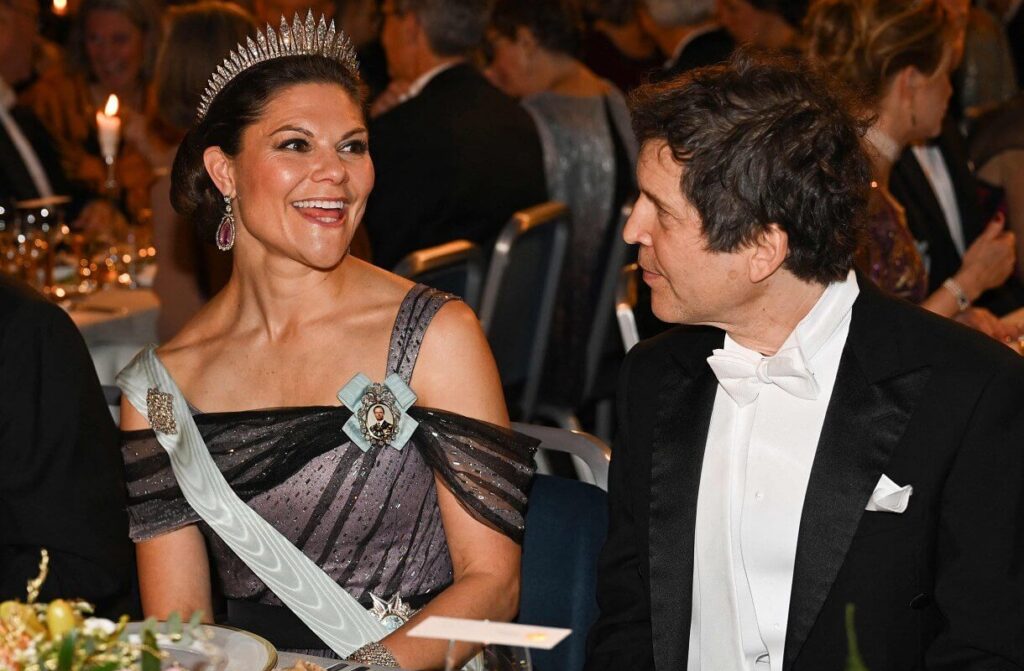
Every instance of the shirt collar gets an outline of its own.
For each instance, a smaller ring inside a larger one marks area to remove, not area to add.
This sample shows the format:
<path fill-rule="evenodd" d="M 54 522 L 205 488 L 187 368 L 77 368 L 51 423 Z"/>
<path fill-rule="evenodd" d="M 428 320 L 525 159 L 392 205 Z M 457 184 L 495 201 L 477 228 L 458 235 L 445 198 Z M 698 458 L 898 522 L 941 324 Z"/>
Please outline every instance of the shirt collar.
<path fill-rule="evenodd" d="M 2 78 L 0 78 L 0 106 L 9 111 L 14 107 L 17 101 L 17 96 L 13 88 Z"/>
<path fill-rule="evenodd" d="M 844 280 L 829 284 L 814 306 L 797 325 L 778 351 L 797 347 L 810 367 L 815 356 L 843 324 L 850 313 L 859 292 L 859 287 L 854 270 L 850 270 Z M 737 343 L 726 333 L 724 349 L 732 351 L 738 350 L 760 355 Z"/>

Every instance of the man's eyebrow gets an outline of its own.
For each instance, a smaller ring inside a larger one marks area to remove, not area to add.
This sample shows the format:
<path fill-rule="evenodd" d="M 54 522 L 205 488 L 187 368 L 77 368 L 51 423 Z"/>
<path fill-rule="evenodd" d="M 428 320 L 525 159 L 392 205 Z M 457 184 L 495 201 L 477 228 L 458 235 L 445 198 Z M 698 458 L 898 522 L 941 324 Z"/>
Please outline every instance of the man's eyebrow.
<path fill-rule="evenodd" d="M 660 198 L 650 191 L 642 188 L 639 190 L 642 194 L 655 204 L 656 207 L 662 210 L 668 210 L 668 208 L 664 202 Z"/>

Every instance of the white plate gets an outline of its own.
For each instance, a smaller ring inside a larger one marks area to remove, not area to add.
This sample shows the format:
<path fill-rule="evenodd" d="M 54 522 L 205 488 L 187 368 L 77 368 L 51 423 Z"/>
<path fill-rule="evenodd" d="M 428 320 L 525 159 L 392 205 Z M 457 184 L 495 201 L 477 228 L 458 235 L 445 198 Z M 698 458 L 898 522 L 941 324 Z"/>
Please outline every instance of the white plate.
<path fill-rule="evenodd" d="M 208 642 L 217 647 L 228 661 L 224 671 L 272 671 L 277 663 L 277 651 L 266 639 L 246 631 L 223 625 L 203 625 L 202 629 L 210 635 Z M 127 633 L 134 634 L 142 627 L 142 622 L 131 622 L 126 629 Z"/>

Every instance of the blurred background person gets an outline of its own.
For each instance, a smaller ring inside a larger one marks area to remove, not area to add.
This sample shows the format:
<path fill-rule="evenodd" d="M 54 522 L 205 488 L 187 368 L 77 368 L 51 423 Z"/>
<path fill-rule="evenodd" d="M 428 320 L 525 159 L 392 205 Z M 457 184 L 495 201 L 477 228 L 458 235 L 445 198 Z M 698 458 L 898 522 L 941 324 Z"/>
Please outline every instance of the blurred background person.
<path fill-rule="evenodd" d="M 809 0 L 717 0 L 718 18 L 738 44 L 751 45 L 770 50 L 797 52 L 800 47 L 800 27 L 808 8 Z"/>
<path fill-rule="evenodd" d="M 403 87 L 402 102 L 371 121 L 372 153 L 377 179 L 364 219 L 376 264 L 389 270 L 409 252 L 461 238 L 475 242 L 488 252 L 513 212 L 547 201 L 542 151 L 534 123 L 525 110 L 490 83 L 469 59 L 483 43 L 491 9 L 490 0 L 386 0 L 383 5 L 382 41 L 394 87 Z"/>
<path fill-rule="evenodd" d="M 1016 275 L 1019 282 L 1024 283 L 1024 92 L 1000 107 L 979 118 L 976 125 L 977 130 L 971 138 L 970 151 L 971 158 L 977 168 L 977 176 L 986 183 L 1002 189 L 1005 193 L 1009 228 L 1015 232 L 1017 244 L 1017 256 Z"/>
<path fill-rule="evenodd" d="M 974 118 L 1013 97 L 1018 92 L 1014 65 L 1006 34 L 997 18 L 984 8 L 972 5 L 971 0 L 942 0 L 941 4 L 950 16 L 955 30 L 954 45 L 953 100 L 950 112 L 965 130 L 973 123 Z"/>
<path fill-rule="evenodd" d="M 639 7 L 645 0 L 582 0 L 582 9 L 585 24 L 581 47 L 581 59 L 593 72 L 611 82 L 622 91 L 629 91 L 643 82 L 646 76 L 662 63 L 657 46 L 651 37 L 644 29 L 639 20 Z"/>
<path fill-rule="evenodd" d="M 9 208 L 17 201 L 67 193 L 68 186 L 53 139 L 29 107 L 18 104 L 15 88 L 31 78 L 34 46 L 38 33 L 39 6 L 35 0 L 0 0 L 0 157 L 0 203 Z"/>
<path fill-rule="evenodd" d="M 220 253 L 211 242 L 199 240 L 192 222 L 182 220 L 173 210 L 170 201 L 170 167 L 179 144 L 192 124 L 210 73 L 216 70 L 223 57 L 255 31 L 256 23 L 251 15 L 233 3 L 205 0 L 195 4 L 169 8 L 166 13 L 166 36 L 157 63 L 154 82 L 155 92 L 151 127 L 153 151 L 151 157 L 157 178 L 151 190 L 153 234 L 153 243 L 160 253 L 160 261 L 153 287 L 161 304 L 157 326 L 158 338 L 162 343 L 178 332 L 206 301 L 226 284 L 231 271 L 231 253 Z"/>
<path fill-rule="evenodd" d="M 643 0 L 640 12 L 641 24 L 654 40 L 666 59 L 655 77 L 667 79 L 694 68 L 716 64 L 725 60 L 730 56 L 736 44 L 729 34 L 715 19 L 715 0 L 692 0 L 688 2 L 679 2 L 675 0 Z"/>
<path fill-rule="evenodd" d="M 1002 219 L 993 220 L 964 254 L 962 266 L 936 289 L 929 289 L 925 266 L 899 200 L 888 188 L 893 164 L 906 146 L 938 136 L 952 89 L 949 78 L 954 52 L 952 45 L 953 27 L 942 8 L 933 0 L 821 0 L 814 5 L 808 18 L 808 59 L 824 72 L 831 73 L 858 92 L 869 105 L 862 114 L 873 122 L 865 138 L 874 169 L 868 223 L 856 255 L 857 266 L 886 292 L 920 304 L 930 311 L 957 319 L 999 339 L 1016 338 L 1016 330 L 1002 323 L 988 310 L 969 306 L 987 290 L 1002 284 L 1013 270 L 1014 236 L 1003 231 Z"/>
<path fill-rule="evenodd" d="M 152 169 L 144 155 L 148 154 L 145 113 L 161 32 L 159 9 L 149 0 L 83 0 L 78 10 L 68 51 L 66 68 L 41 78 L 26 94 L 29 103 L 57 142 L 65 169 L 71 178 L 84 181 L 97 193 L 101 193 L 108 173 L 99 152 L 95 113 L 103 108 L 110 94 L 116 95 L 119 103 L 118 115 L 122 120 L 122 144 L 116 163 L 118 185 L 122 188 L 129 211 L 137 213 L 148 206 L 148 192 L 153 178 Z"/>
<path fill-rule="evenodd" d="M 312 10 L 315 16 L 323 15 L 329 20 L 335 16 L 337 6 L 334 0 L 254 0 L 254 9 L 259 25 L 264 26 L 268 24 L 276 28 L 283 17 L 291 23 L 295 14 L 305 17 L 308 11 Z"/>
<path fill-rule="evenodd" d="M 630 126 L 628 109 L 620 91 L 608 81 L 598 77 L 577 58 L 581 21 L 570 0 L 497 0 L 489 33 L 493 59 L 489 72 L 494 82 L 508 95 L 519 98 L 536 123 L 542 145 L 549 198 L 568 204 L 571 214 L 570 252 L 565 261 L 552 327 L 543 398 L 575 406 L 575 400 L 582 387 L 587 342 L 612 241 L 619 209 L 635 193 L 634 174 L 637 148 Z"/>
<path fill-rule="evenodd" d="M 991 12 L 999 21 L 1008 40 L 1014 62 L 1018 87 L 1024 90 L 1024 7 L 1024 0 L 979 0 L 978 4 Z"/>
<path fill-rule="evenodd" d="M 371 101 L 387 88 L 389 81 L 386 58 L 380 39 L 381 17 L 377 0 L 336 0 L 336 10 L 335 15 L 338 26 L 348 35 L 356 49 L 359 60 L 360 75 L 368 90 L 368 99 Z"/>

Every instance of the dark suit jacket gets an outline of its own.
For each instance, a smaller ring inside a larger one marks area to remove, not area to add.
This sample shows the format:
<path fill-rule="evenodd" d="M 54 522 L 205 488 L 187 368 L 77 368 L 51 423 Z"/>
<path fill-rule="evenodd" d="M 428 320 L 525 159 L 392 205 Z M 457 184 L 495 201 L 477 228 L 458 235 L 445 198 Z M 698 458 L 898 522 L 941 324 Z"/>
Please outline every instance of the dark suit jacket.
<path fill-rule="evenodd" d="M 847 652 L 844 618 L 845 604 L 855 604 L 859 649 L 870 671 L 906 671 L 910 669 L 1017 669 L 1024 666 L 1024 518 L 1021 511 L 1024 500 L 1024 362 L 1002 346 L 959 325 L 891 299 L 863 280 L 806 492 L 796 554 L 783 668 L 787 671 L 842 671 Z M 620 386 L 620 439 L 614 446 L 609 485 L 611 528 L 599 564 L 598 598 L 601 614 L 589 637 L 589 671 L 618 669 L 680 671 L 686 668 L 690 625 L 696 504 L 704 449 L 718 381 L 705 360 L 724 340 L 718 330 L 678 328 L 637 346 L 627 357 Z M 864 511 L 881 474 L 915 490 L 903 515 Z"/>
<path fill-rule="evenodd" d="M 371 240 L 374 263 L 389 270 L 409 252 L 463 237 L 489 248 L 514 211 L 544 202 L 547 198 L 541 146 L 531 117 L 517 103 L 496 89 L 473 66 L 462 64 L 440 73 L 414 98 L 389 111 L 370 124 L 371 152 L 376 170 L 376 184 L 370 197 L 364 221 Z"/>
<path fill-rule="evenodd" d="M 82 597 L 96 604 L 102 613 L 116 616 L 132 611 L 128 598 L 134 573 L 133 549 L 128 538 L 124 479 L 118 432 L 112 420 L 85 344 L 68 315 L 26 286 L 0 274 L 0 508 L 0 600 L 25 598 L 25 582 L 37 574 L 41 547 L 50 552 L 50 572 L 40 598 Z"/>
<path fill-rule="evenodd" d="M 1008 40 L 1015 64 L 1017 76 L 1018 84 L 1024 90 L 1024 7 L 1020 7 L 1008 23 L 1006 29 Z"/>
<path fill-rule="evenodd" d="M 723 28 L 718 28 L 710 32 L 705 33 L 697 37 L 685 47 L 676 59 L 663 70 L 662 78 L 667 79 L 691 70 L 701 67 L 718 64 L 728 59 L 735 48 L 735 42 L 727 31 Z"/>
<path fill-rule="evenodd" d="M 56 194 L 67 194 L 69 187 L 60 163 L 59 155 L 52 139 L 39 120 L 27 107 L 15 106 L 10 112 L 13 119 L 34 150 Z M 16 201 L 36 198 L 40 195 L 21 156 L 9 135 L 5 126 L 0 124 L 0 166 L 0 200 Z"/>
<path fill-rule="evenodd" d="M 954 244 L 937 197 L 915 157 L 908 148 L 894 166 L 890 179 L 890 189 L 895 197 L 905 209 L 909 226 L 916 240 L 927 244 L 926 253 L 929 259 L 929 291 L 936 291 L 947 278 L 951 277 L 959 270 L 962 259 Z M 953 184 L 964 233 L 965 245 L 969 246 L 983 230 L 987 222 L 978 201 L 978 183 L 972 172 L 966 143 L 952 119 L 948 117 L 944 121 L 942 133 L 936 141 L 946 163 Z M 1019 307 L 1020 301 L 1015 296 L 1017 282 L 1011 278 L 1007 285 L 986 292 L 979 303 L 1001 314 Z"/>

